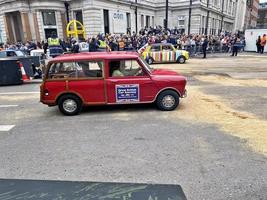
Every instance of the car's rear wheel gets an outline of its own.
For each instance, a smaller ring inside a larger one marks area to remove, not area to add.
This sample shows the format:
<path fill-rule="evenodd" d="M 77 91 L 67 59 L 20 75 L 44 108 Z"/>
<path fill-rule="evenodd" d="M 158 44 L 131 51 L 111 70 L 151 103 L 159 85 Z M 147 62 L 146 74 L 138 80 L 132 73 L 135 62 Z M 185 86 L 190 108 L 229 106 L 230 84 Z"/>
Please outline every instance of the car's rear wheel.
<path fill-rule="evenodd" d="M 159 109 L 163 111 L 170 111 L 176 109 L 179 104 L 179 94 L 178 96 L 177 92 L 171 90 L 168 90 L 161 92 L 157 98 L 157 100 L 156 102 Z"/>
<path fill-rule="evenodd" d="M 152 57 L 149 57 L 147 60 L 147 62 L 149 65 L 154 63 L 152 62 L 154 61 Z"/>
<path fill-rule="evenodd" d="M 183 64 L 186 62 L 186 58 L 184 56 L 180 56 L 177 60 L 178 63 Z"/>
<path fill-rule="evenodd" d="M 76 115 L 80 113 L 82 109 L 82 102 L 80 98 L 74 95 L 70 94 L 66 94 L 66 95 L 61 96 L 58 101 L 58 105 L 59 109 L 64 115 L 71 116 Z"/>

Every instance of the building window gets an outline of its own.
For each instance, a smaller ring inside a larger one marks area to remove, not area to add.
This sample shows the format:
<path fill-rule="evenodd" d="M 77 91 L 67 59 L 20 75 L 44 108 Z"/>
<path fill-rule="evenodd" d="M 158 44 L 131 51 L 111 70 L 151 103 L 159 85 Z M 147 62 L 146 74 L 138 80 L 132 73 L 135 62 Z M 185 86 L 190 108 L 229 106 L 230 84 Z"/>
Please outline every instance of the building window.
<path fill-rule="evenodd" d="M 150 16 L 146 16 L 146 27 L 150 27 Z"/>
<path fill-rule="evenodd" d="M 141 15 L 141 27 L 144 28 L 144 15 Z"/>
<path fill-rule="evenodd" d="M 75 20 L 76 20 L 83 24 L 83 15 L 82 10 L 77 10 L 79 11 L 74 11 L 74 16 Z"/>
<path fill-rule="evenodd" d="M 130 13 L 126 13 L 127 25 L 127 33 L 130 34 L 131 32 L 131 14 Z"/>
<path fill-rule="evenodd" d="M 178 19 L 178 27 L 184 27 L 185 23 L 185 17 L 183 16 L 179 16 Z"/>
<path fill-rule="evenodd" d="M 202 16 L 202 34 L 206 33 L 205 32 L 206 23 L 205 16 Z"/>
<path fill-rule="evenodd" d="M 178 20 L 178 25 L 180 26 L 184 26 L 185 24 L 185 20 Z"/>
<path fill-rule="evenodd" d="M 55 12 L 53 11 L 44 11 L 42 12 L 43 20 L 43 25 L 46 26 L 56 26 L 56 19 Z"/>

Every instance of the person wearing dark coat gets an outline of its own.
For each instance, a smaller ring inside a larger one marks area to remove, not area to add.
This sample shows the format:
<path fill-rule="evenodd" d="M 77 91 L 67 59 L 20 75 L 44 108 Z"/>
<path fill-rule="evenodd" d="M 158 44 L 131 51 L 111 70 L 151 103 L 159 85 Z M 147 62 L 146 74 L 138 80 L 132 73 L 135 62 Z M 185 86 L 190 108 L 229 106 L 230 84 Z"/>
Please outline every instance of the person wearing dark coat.
<path fill-rule="evenodd" d="M 95 38 L 92 38 L 91 42 L 89 44 L 89 52 L 97 52 L 97 50 L 99 46 L 99 45 Z"/>
<path fill-rule="evenodd" d="M 71 52 L 74 53 L 79 53 L 79 49 L 80 49 L 79 43 L 75 40 L 72 40 L 72 45 Z"/>
<path fill-rule="evenodd" d="M 240 42 L 241 42 L 239 37 L 238 36 L 234 39 L 233 43 L 233 47 L 232 56 L 237 56 L 238 50 L 241 44 Z"/>
<path fill-rule="evenodd" d="M 208 39 L 206 35 L 202 44 L 203 57 L 205 60 L 206 56 L 206 53 L 208 45 Z"/>
<path fill-rule="evenodd" d="M 260 53 L 261 49 L 261 36 L 258 36 L 258 39 L 256 40 L 257 52 L 258 53 Z"/>

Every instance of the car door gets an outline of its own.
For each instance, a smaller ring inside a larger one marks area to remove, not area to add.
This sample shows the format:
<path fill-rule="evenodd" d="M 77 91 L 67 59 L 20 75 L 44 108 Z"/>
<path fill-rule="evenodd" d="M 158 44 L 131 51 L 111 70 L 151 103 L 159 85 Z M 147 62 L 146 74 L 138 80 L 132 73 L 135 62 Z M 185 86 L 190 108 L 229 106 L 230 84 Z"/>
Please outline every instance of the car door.
<path fill-rule="evenodd" d="M 106 102 L 105 94 L 104 79 L 104 75 L 103 71 L 104 67 L 103 65 L 103 61 L 97 61 L 92 60 L 88 61 L 79 61 L 75 62 L 75 66 L 77 70 L 71 75 L 70 74 L 68 82 L 69 86 L 69 90 L 74 92 L 82 96 L 83 99 L 85 104 L 105 104 Z"/>
<path fill-rule="evenodd" d="M 174 47 L 170 44 L 163 44 L 162 47 L 162 61 L 165 62 L 174 62 L 175 60 L 175 51 Z"/>
<path fill-rule="evenodd" d="M 151 102 L 153 101 L 157 91 L 157 88 L 153 81 L 141 62 L 137 59 L 129 59 L 125 60 L 115 60 L 109 61 L 108 68 L 109 66 L 109 71 L 108 76 L 106 80 L 107 88 L 107 96 L 109 104 L 116 104 L 125 103 L 123 104 L 134 103 Z M 115 69 L 116 70 L 120 70 L 120 72 L 114 72 L 114 67 L 115 68 L 118 68 L 119 65 L 119 69 Z"/>
<path fill-rule="evenodd" d="M 153 44 L 150 49 L 150 57 L 152 57 L 154 62 L 161 62 L 161 45 L 159 44 Z"/>

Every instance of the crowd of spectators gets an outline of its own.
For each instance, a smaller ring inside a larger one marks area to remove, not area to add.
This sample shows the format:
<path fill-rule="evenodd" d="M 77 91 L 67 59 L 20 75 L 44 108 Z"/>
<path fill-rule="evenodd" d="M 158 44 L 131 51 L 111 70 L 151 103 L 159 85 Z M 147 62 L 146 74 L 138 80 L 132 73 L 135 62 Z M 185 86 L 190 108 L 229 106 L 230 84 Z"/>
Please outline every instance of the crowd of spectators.
<path fill-rule="evenodd" d="M 138 33 L 133 32 L 132 34 L 99 34 L 99 35 L 90 37 L 86 40 L 82 40 L 70 39 L 66 41 L 61 40 L 61 45 L 64 51 L 70 51 L 76 53 L 82 51 L 97 51 L 100 45 L 100 41 L 105 42 L 111 51 L 132 51 L 137 50 L 143 46 L 147 43 L 171 43 L 179 49 L 188 50 L 191 56 L 199 54 L 202 50 L 202 44 L 206 38 L 208 42 L 207 51 L 214 52 L 232 52 L 235 41 L 237 37 L 240 39 L 240 49 L 243 49 L 246 44 L 244 37 L 235 34 L 227 33 L 222 33 L 217 35 L 189 34 L 181 33 L 177 28 L 171 29 L 166 30 L 159 26 L 154 28 L 145 28 L 141 29 Z M 0 49 L 17 49 L 29 52 L 34 49 L 44 49 L 46 54 L 48 47 L 47 41 L 37 42 L 29 41 L 26 43 L 19 42 L 15 44 L 6 43 L 0 45 Z M 79 45 L 79 48 L 76 47 Z"/>

